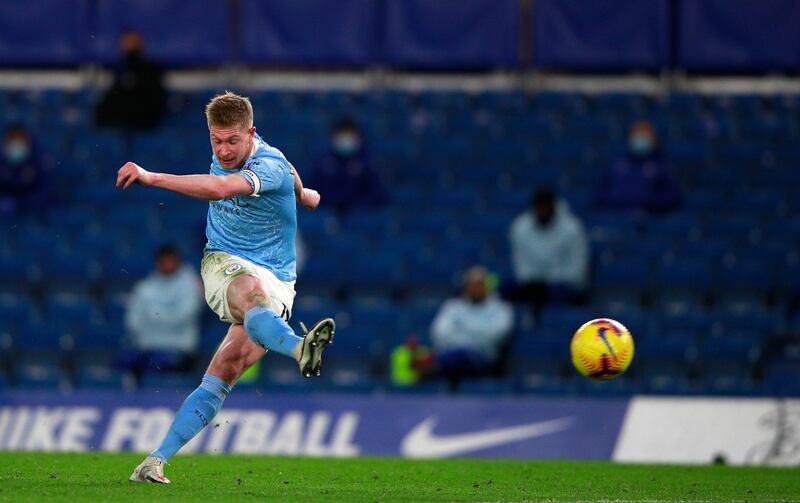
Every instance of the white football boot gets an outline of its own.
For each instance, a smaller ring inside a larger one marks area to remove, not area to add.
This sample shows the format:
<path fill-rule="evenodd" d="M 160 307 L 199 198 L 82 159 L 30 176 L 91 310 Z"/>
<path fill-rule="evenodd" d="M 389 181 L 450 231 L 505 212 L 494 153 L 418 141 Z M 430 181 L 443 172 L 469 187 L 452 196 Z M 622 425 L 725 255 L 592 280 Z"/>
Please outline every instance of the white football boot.
<path fill-rule="evenodd" d="M 301 321 L 301 326 L 306 333 L 301 345 L 299 354 L 298 363 L 302 375 L 307 378 L 320 375 L 322 351 L 332 342 L 335 330 L 335 323 L 333 319 L 329 318 L 325 318 L 316 323 L 310 330 L 306 330 L 305 326 Z"/>
<path fill-rule="evenodd" d="M 140 483 L 148 483 L 169 484 L 172 482 L 164 476 L 163 469 L 164 462 L 157 458 L 148 456 L 143 462 L 136 467 L 129 479 L 130 481 Z"/>

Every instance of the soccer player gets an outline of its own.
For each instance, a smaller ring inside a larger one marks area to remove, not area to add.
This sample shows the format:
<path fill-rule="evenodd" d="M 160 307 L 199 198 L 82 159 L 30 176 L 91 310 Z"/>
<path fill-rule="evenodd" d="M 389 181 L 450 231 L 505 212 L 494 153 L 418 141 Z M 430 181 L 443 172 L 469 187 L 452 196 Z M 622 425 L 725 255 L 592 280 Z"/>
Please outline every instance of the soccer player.
<path fill-rule="evenodd" d="M 221 319 L 231 324 L 226 336 L 210 363 L 199 387 L 187 397 L 179 409 L 162 443 L 134 471 L 129 480 L 136 482 L 171 483 L 163 474 L 163 467 L 174 454 L 211 422 L 239 377 L 269 349 L 295 359 L 304 377 L 319 376 L 322 353 L 334 336 L 335 322 L 327 317 L 314 325 L 304 337 L 297 336 L 288 324 L 294 299 L 295 267 L 296 202 L 312 210 L 318 206 L 321 196 L 315 191 L 304 187 L 297 172 L 280 151 L 266 143 L 255 131 L 252 105 L 248 98 L 228 92 L 212 99 L 205 109 L 213 153 L 210 175 L 185 175 L 181 176 L 150 172 L 129 161 L 118 172 L 116 185 L 126 190 L 134 184 L 165 189 L 188 196 L 210 201 L 206 232 L 208 241 L 201 267 L 207 304 Z"/>

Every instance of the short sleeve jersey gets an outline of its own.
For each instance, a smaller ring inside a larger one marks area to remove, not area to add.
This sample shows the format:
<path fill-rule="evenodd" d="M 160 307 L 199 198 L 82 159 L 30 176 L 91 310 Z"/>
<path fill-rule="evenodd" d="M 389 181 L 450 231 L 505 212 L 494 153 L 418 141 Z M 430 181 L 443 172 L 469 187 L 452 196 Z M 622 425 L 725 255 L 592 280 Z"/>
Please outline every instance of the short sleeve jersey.
<path fill-rule="evenodd" d="M 222 167 L 216 156 L 212 157 L 210 174 L 222 176 L 241 175 L 247 180 L 253 190 L 252 194 L 211 202 L 209 207 L 206 232 L 207 238 L 206 252 L 220 251 L 245 259 L 269 270 L 281 281 L 288 282 L 296 280 L 296 258 L 295 239 L 297 223 L 292 166 L 279 150 L 267 144 L 260 136 L 255 135 L 257 149 L 245 162 L 241 168 L 229 170 Z"/>

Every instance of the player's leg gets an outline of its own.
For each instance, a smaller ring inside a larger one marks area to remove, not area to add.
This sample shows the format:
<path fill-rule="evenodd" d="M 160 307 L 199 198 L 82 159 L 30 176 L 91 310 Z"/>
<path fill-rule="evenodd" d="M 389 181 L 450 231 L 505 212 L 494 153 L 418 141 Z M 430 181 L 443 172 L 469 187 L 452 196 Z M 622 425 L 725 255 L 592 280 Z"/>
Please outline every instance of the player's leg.
<path fill-rule="evenodd" d="M 251 340 L 248 336 L 242 324 L 232 325 L 224 340 L 217 350 L 208 367 L 207 374 L 215 375 L 233 386 L 238 380 L 249 368 L 263 357 L 266 351 Z"/>
<path fill-rule="evenodd" d="M 297 359 L 297 349 L 301 346 L 302 338 L 297 336 L 288 324 L 271 305 L 272 299 L 265 286 L 261 280 L 254 276 L 242 275 L 233 280 L 228 287 L 227 292 L 228 305 L 232 317 L 236 322 L 243 323 L 248 334 L 256 344 L 266 349 L 280 353 Z"/>
<path fill-rule="evenodd" d="M 332 319 L 326 318 L 315 324 L 305 337 L 298 337 L 281 315 L 287 311 L 286 304 L 271 297 L 265 281 L 254 276 L 242 275 L 233 280 L 228 287 L 226 295 L 230 312 L 233 319 L 243 323 L 249 337 L 262 347 L 294 358 L 298 362 L 302 374 L 306 377 L 319 375 L 320 371 L 322 351 L 331 341 L 336 327 Z"/>
<path fill-rule="evenodd" d="M 199 387 L 186 399 L 178 410 L 168 431 L 159 447 L 148 456 L 135 470 L 130 479 L 137 482 L 171 483 L 163 474 L 163 465 L 187 443 L 212 421 L 220 409 L 225 398 L 241 375 L 265 354 L 265 350 L 255 344 L 247 335 L 242 324 L 231 326 L 225 338 L 215 354 Z"/>

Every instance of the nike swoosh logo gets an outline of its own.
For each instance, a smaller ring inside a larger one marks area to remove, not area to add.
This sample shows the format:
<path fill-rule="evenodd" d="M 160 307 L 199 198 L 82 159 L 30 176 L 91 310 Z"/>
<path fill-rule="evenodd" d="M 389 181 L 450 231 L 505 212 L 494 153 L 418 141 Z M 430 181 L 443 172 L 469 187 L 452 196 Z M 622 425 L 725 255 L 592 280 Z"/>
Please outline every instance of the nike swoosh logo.
<path fill-rule="evenodd" d="M 563 431 L 570 428 L 574 423 L 574 417 L 567 417 L 515 426 L 444 436 L 436 435 L 433 431 L 437 423 L 437 417 L 433 416 L 424 420 L 408 433 L 401 443 L 401 453 L 405 456 L 419 458 L 433 458 L 453 456 L 466 453 Z"/>

